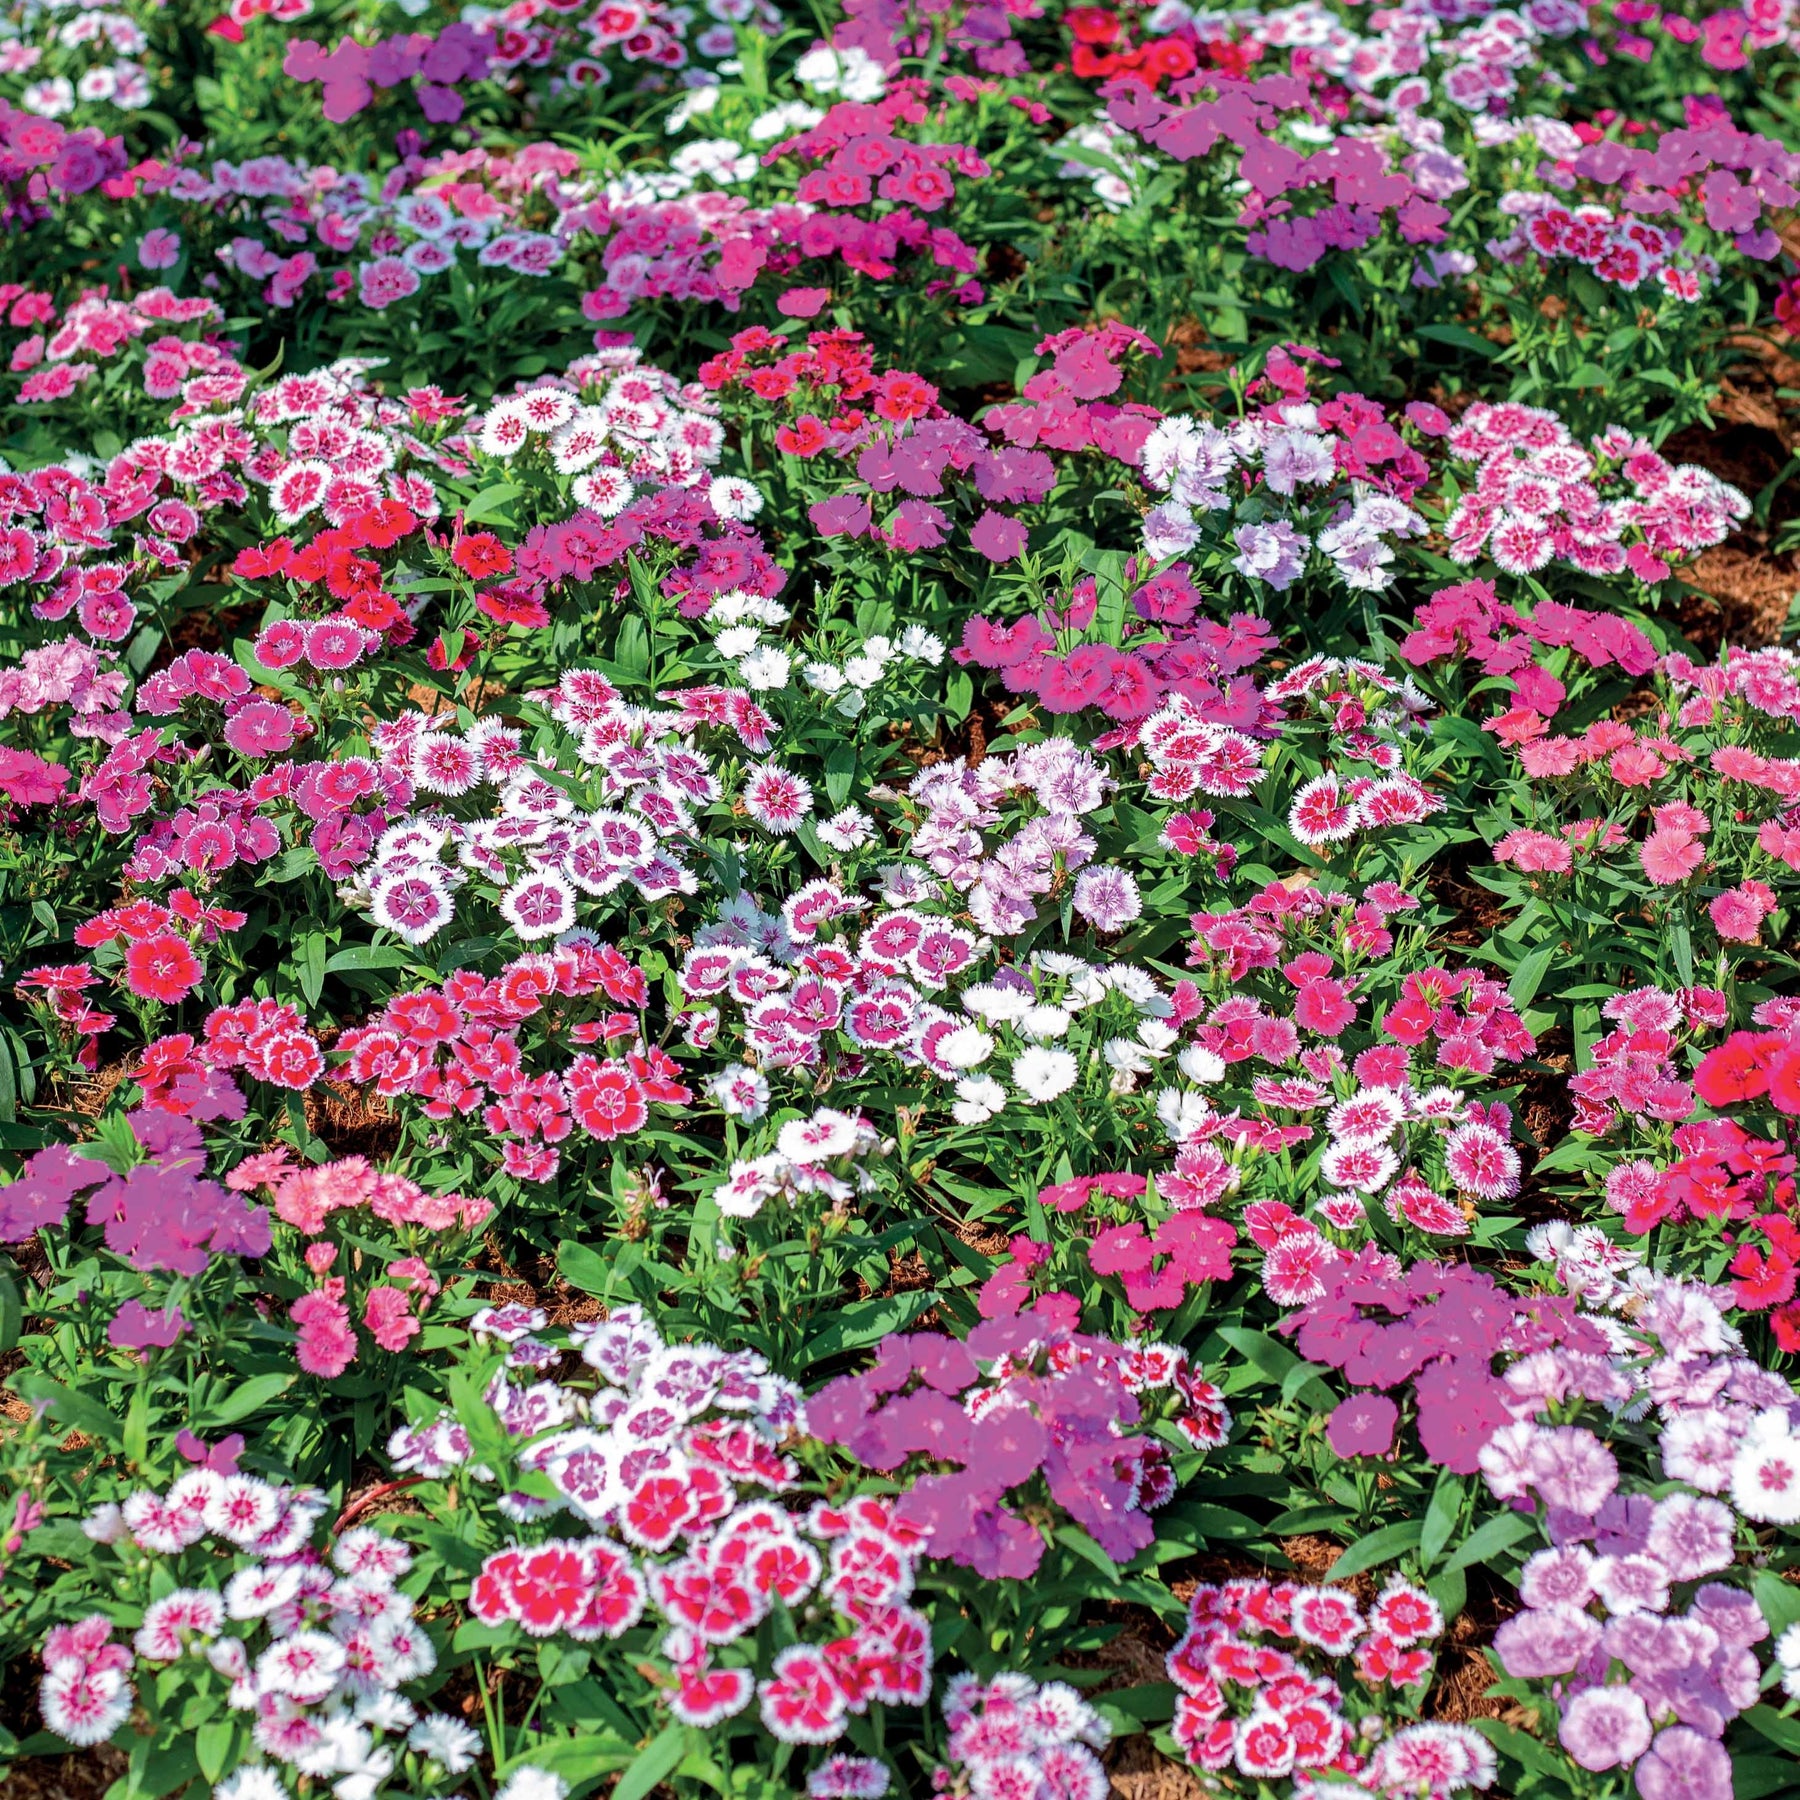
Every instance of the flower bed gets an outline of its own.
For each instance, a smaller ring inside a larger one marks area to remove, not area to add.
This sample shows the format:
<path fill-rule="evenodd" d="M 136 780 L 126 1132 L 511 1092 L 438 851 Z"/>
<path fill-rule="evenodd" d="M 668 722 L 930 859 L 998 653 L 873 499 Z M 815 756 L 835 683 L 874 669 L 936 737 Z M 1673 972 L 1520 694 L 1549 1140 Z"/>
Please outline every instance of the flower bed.
<path fill-rule="evenodd" d="M 1754 1800 L 1791 1792 L 1800 1745 L 1800 905 L 1800 666 L 1793 651 L 1800 140 L 1791 10 L 1547 0 L 1248 9 L 855 0 L 802 14 L 758 0 L 519 0 L 502 11 L 320 0 L 19 5 L 0 15 L 0 1442 L 0 1781 L 125 1800 L 887 1800 L 1094 1800 L 1148 1792 L 1291 1800 Z"/>

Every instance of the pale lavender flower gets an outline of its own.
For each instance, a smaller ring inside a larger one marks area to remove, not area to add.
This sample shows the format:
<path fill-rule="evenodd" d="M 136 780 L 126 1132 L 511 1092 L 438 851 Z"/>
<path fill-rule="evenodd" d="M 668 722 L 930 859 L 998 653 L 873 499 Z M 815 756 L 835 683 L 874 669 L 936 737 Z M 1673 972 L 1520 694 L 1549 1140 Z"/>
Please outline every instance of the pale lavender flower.
<path fill-rule="evenodd" d="M 1677 1725 L 1659 1732 L 1648 1755 L 1636 1765 L 1635 1776 L 1642 1800 L 1733 1800 L 1731 1760 L 1721 1744 L 1690 1728 Z"/>
<path fill-rule="evenodd" d="M 1593 1572 L 1595 1559 L 1590 1551 L 1577 1544 L 1537 1551 L 1521 1569 L 1518 1590 L 1521 1599 L 1527 1607 L 1540 1608 L 1558 1603 L 1581 1608 L 1593 1595 Z"/>
<path fill-rule="evenodd" d="M 1643 1611 L 1660 1612 L 1666 1609 L 1669 1599 L 1669 1570 L 1654 1556 L 1638 1554 L 1601 1556 L 1592 1570 L 1595 1590 L 1610 1612 L 1616 1614 Z"/>
<path fill-rule="evenodd" d="M 1725 1412 L 1709 1407 L 1702 1411 L 1674 1417 L 1665 1424 L 1659 1444 L 1664 1474 L 1710 1494 L 1722 1493 L 1730 1484 L 1732 1468 L 1738 1445 Z"/>
<path fill-rule="evenodd" d="M 1283 430 L 1272 433 L 1263 448 L 1263 465 L 1266 484 L 1273 493 L 1291 496 L 1299 485 L 1313 485 L 1330 480 L 1335 472 L 1335 461 L 1330 438 L 1319 434 L 1297 430 Z"/>
<path fill-rule="evenodd" d="M 1101 932 L 1111 934 L 1121 930 L 1142 914 L 1142 901 L 1135 879 L 1123 869 L 1108 865 L 1085 870 L 1076 881 L 1073 897 L 1074 910 Z"/>
<path fill-rule="evenodd" d="M 1707 1583 L 1697 1591 L 1690 1609 L 1690 1619 L 1700 1621 L 1717 1633 L 1724 1642 L 1740 1647 L 1754 1645 L 1767 1636 L 1769 1628 L 1762 1612 L 1753 1596 L 1743 1590 L 1718 1583 Z"/>
<path fill-rule="evenodd" d="M 1703 1662 L 1718 1645 L 1717 1634 L 1692 1619 L 1672 1620 L 1645 1613 L 1617 1617 L 1606 1624 L 1601 1646 L 1607 1657 L 1623 1663 L 1633 1676 L 1651 1679 Z"/>
<path fill-rule="evenodd" d="M 1573 1607 L 1561 1604 L 1525 1611 L 1504 1622 L 1495 1635 L 1494 1649 L 1509 1676 L 1526 1679 L 1573 1673 L 1600 1642 L 1603 1630 L 1597 1620 Z"/>
<path fill-rule="evenodd" d="M 1580 1427 L 1539 1428 L 1530 1451 L 1531 1478 L 1547 1503 L 1578 1513 L 1595 1514 L 1615 1490 L 1618 1482 L 1618 1468 L 1612 1453 L 1592 1432 Z"/>
<path fill-rule="evenodd" d="M 1646 1546 L 1665 1565 L 1674 1581 L 1688 1581 L 1729 1568 L 1734 1558 L 1734 1516 L 1721 1501 L 1677 1493 L 1657 1502 Z"/>
<path fill-rule="evenodd" d="M 1263 581 L 1277 591 L 1285 591 L 1303 572 L 1309 547 L 1309 541 L 1284 521 L 1277 520 L 1264 524 L 1247 524 L 1237 528 L 1233 538 L 1240 552 L 1232 565 L 1247 579 Z"/>
<path fill-rule="evenodd" d="M 1503 1427 L 1490 1438 L 1479 1453 L 1479 1465 L 1491 1493 L 1500 1500 L 1514 1500 L 1526 1496 L 1532 1483 L 1531 1452 L 1539 1429 L 1527 1419 Z"/>
<path fill-rule="evenodd" d="M 1642 1698 L 1628 1686 L 1591 1687 L 1575 1695 L 1564 1708 L 1559 1738 L 1575 1762 L 1587 1770 L 1600 1771 L 1636 1762 L 1650 1746 L 1652 1732 L 1648 1711 Z"/>

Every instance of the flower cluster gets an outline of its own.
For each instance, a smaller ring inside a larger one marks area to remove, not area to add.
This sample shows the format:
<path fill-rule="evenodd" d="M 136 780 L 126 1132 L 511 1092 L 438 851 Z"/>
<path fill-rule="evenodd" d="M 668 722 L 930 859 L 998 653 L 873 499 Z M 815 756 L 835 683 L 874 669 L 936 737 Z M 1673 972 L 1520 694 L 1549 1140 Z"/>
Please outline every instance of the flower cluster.
<path fill-rule="evenodd" d="M 113 1622 L 103 1613 L 52 1630 L 44 1644 L 40 1700 L 46 1724 L 74 1744 L 103 1743 L 123 1725 L 134 1707 L 133 1675 L 164 1695 L 190 1685 L 227 1711 L 246 1714 L 255 1753 L 241 1765 L 233 1792 L 276 1795 L 305 1791 L 308 1778 L 354 1782 L 362 1793 L 431 1791 L 472 1766 L 480 1737 L 447 1714 L 424 1712 L 400 1690 L 432 1674 L 439 1652 L 401 1586 L 414 1552 L 399 1540 L 367 1527 L 340 1532 L 323 1555 L 314 1545 L 327 1503 L 317 1491 L 278 1486 L 232 1467 L 200 1466 L 161 1493 L 143 1488 L 90 1514 L 82 1528 L 97 1552 L 112 1548 L 128 1591 L 144 1588 L 140 1622 L 129 1644 L 112 1641 Z"/>
<path fill-rule="evenodd" d="M 823 1440 L 842 1443 L 861 1464 L 886 1472 L 903 1468 L 919 1457 L 951 1469 L 915 1475 L 895 1511 L 897 1521 L 922 1535 L 934 1556 L 947 1557 L 989 1579 L 1029 1577 L 1045 1552 L 1043 1537 L 1008 1499 L 1040 1476 L 1052 1502 L 1117 1562 L 1129 1561 L 1154 1536 L 1148 1515 L 1174 1493 L 1174 1476 L 1167 1449 L 1147 1428 L 1149 1412 L 1174 1401 L 1174 1423 L 1191 1444 L 1207 1446 L 1222 1442 L 1230 1421 L 1216 1388 L 1190 1371 L 1185 1357 L 1160 1345 L 1118 1345 L 1050 1325 L 1041 1316 L 987 1320 L 963 1342 L 930 1332 L 889 1339 L 871 1371 L 830 1382 L 808 1405 L 810 1426 Z"/>
<path fill-rule="evenodd" d="M 1454 460 L 1473 465 L 1476 484 L 1458 502 L 1447 523 L 1452 558 L 1474 564 L 1484 552 L 1508 575 L 1529 575 L 1556 561 L 1593 575 L 1628 571 L 1644 583 L 1659 583 L 1679 564 L 1725 539 L 1750 510 L 1746 497 L 1703 468 L 1670 465 L 1648 442 L 1616 427 L 1597 437 L 1585 450 L 1552 411 L 1519 405 L 1476 402 L 1448 435 L 1447 446 Z"/>
<path fill-rule="evenodd" d="M 107 1249 L 140 1271 L 192 1276 L 202 1273 L 214 1256 L 262 1256 L 271 1245 L 268 1215 L 205 1176 L 206 1157 L 200 1129 L 188 1120 L 147 1107 L 129 1116 L 135 1147 L 142 1157 L 117 1173 L 105 1163 L 57 1144 L 31 1157 L 22 1176 L 0 1192 L 0 1241 L 16 1242 L 64 1219 L 74 1198 L 87 1195 L 87 1223 L 102 1228 Z"/>
<path fill-rule="evenodd" d="M 945 1763 L 934 1775 L 935 1790 L 958 1796 L 1011 1793 L 1052 1793 L 1066 1800 L 1104 1800 L 1109 1780 L 1096 1752 L 1105 1748 L 1112 1733 L 1093 1707 L 1065 1682 L 1038 1683 L 1026 1675 L 1003 1673 L 985 1681 L 972 1675 L 959 1675 L 946 1684 L 941 1701 L 946 1731 Z"/>
<path fill-rule="evenodd" d="M 1787 1382 L 1750 1362 L 1707 1289 L 1623 1267 L 1600 1232 L 1540 1231 L 1539 1246 L 1596 1311 L 1636 1300 L 1629 1324 L 1607 1316 L 1599 1345 L 1523 1354 L 1504 1374 L 1515 1419 L 1481 1451 L 1480 1470 L 1496 1498 L 1539 1508 L 1550 1542 L 1526 1561 L 1518 1582 L 1524 1608 L 1498 1630 L 1494 1648 L 1502 1668 L 1517 1681 L 1555 1681 L 1561 1741 L 1578 1766 L 1593 1770 L 1632 1766 L 1641 1791 L 1725 1795 L 1731 1786 L 1729 1756 L 1718 1741 L 1735 1715 L 1755 1703 L 1761 1683 L 1754 1647 L 1770 1629 L 1753 1595 L 1717 1577 L 1733 1569 L 1739 1516 L 1757 1522 L 1800 1520 L 1800 1413 Z M 1663 1423 L 1657 1446 L 1665 1485 L 1644 1493 L 1612 1443 L 1611 1414 L 1645 1394 Z M 1601 1426 L 1546 1421 L 1580 1419 L 1583 1405 L 1597 1410 Z"/>
<path fill-rule="evenodd" d="M 871 1704 L 920 1706 L 929 1692 L 932 1658 L 929 1623 L 908 1603 L 925 1540 L 887 1503 L 865 1497 L 802 1508 L 783 1500 L 800 1471 L 779 1443 L 808 1424 L 798 1391 L 753 1354 L 700 1345 L 668 1347 L 635 1308 L 617 1309 L 607 1321 L 572 1328 L 568 1342 L 599 1381 L 591 1391 L 528 1377 L 558 1355 L 541 1337 L 543 1313 L 517 1307 L 485 1310 L 471 1324 L 477 1335 L 505 1343 L 508 1369 L 495 1377 L 486 1397 L 533 1486 L 507 1500 L 514 1519 L 531 1524 L 568 1512 L 587 1529 L 582 1535 L 517 1541 L 487 1556 L 469 1594 L 470 1612 L 487 1626 L 514 1627 L 531 1638 L 616 1639 L 648 1615 L 658 1623 L 659 1698 L 685 1724 L 715 1725 L 757 1703 L 766 1728 L 783 1743 L 831 1743 Z M 398 1433 L 389 1449 L 398 1466 L 437 1476 L 466 1464 L 470 1439 L 448 1414 L 436 1423 Z M 769 1655 L 756 1628 L 778 1608 L 813 1631 Z"/>
<path fill-rule="evenodd" d="M 1301 579 L 1313 559 L 1349 589 L 1382 592 L 1394 580 L 1392 540 L 1421 536 L 1427 524 L 1408 503 L 1423 485 L 1428 471 L 1424 459 L 1378 405 L 1357 394 L 1338 395 L 1320 406 L 1307 397 L 1306 368 L 1283 349 L 1271 355 L 1265 381 L 1280 395 L 1227 431 L 1206 421 L 1177 417 L 1161 421 L 1145 442 L 1142 467 L 1147 485 L 1165 498 L 1145 517 L 1144 549 L 1156 560 L 1190 553 L 1206 539 L 1214 557 L 1246 581 L 1283 593 Z"/>
<path fill-rule="evenodd" d="M 1442 1609 L 1426 1590 L 1396 1575 L 1365 1610 L 1344 1587 L 1250 1580 L 1199 1584 L 1189 1603 L 1187 1629 L 1167 1657 L 1168 1673 L 1180 1691 L 1173 1732 L 1192 1765 L 1217 1777 L 1226 1791 L 1292 1776 L 1298 1784 L 1324 1770 L 1350 1778 L 1316 1791 L 1378 1797 L 1423 1795 L 1432 1800 L 1492 1784 L 1497 1764 L 1484 1739 L 1468 1725 L 1408 1724 L 1388 1734 L 1388 1721 L 1412 1712 L 1433 1668 L 1432 1642 L 1445 1630 Z"/>
<path fill-rule="evenodd" d="M 653 1105 L 682 1106 L 693 1098 L 667 1053 L 639 1036 L 647 986 L 642 971 L 611 946 L 576 935 L 548 954 L 526 954 L 492 979 L 465 970 L 442 985 L 393 998 L 375 1020 L 344 1033 L 337 1046 L 347 1057 L 342 1073 L 385 1098 L 414 1095 L 427 1119 L 450 1120 L 477 1114 L 499 1146 L 502 1167 L 521 1180 L 548 1181 L 558 1172 L 564 1143 L 578 1128 L 585 1137 L 607 1143 L 645 1128 Z M 521 1029 L 533 1020 L 559 1056 L 563 1028 L 572 1042 L 608 1051 L 603 1057 L 583 1048 L 559 1068 L 530 1072 L 520 1041 Z M 622 1040 L 631 1045 L 622 1055 L 611 1053 Z"/>

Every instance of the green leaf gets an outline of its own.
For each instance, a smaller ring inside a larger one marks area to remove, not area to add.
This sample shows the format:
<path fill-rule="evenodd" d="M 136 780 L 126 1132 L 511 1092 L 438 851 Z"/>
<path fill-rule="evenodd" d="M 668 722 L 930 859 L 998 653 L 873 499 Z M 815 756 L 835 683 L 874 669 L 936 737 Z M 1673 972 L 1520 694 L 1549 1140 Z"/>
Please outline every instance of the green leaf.
<path fill-rule="evenodd" d="M 1765 1704 L 1758 1704 L 1743 1715 L 1746 1722 L 1766 1740 L 1796 1755 L 1800 1755 L 1800 1719 L 1786 1717 Z"/>
<path fill-rule="evenodd" d="M 520 1766 L 529 1765 L 559 1775 L 578 1791 L 597 1784 L 602 1776 L 633 1764 L 636 1754 L 632 1746 L 610 1733 L 590 1733 L 572 1737 L 550 1738 L 531 1742 L 519 1759 Z"/>
<path fill-rule="evenodd" d="M 1121 1569 L 1090 1535 L 1076 1526 L 1061 1526 L 1053 1532 L 1055 1542 L 1079 1557 L 1094 1568 L 1111 1586 L 1118 1586 Z"/>
<path fill-rule="evenodd" d="M 118 1446 L 121 1441 L 121 1424 L 106 1406 L 36 1370 L 28 1370 L 17 1376 L 14 1386 L 29 1403 L 47 1406 L 51 1414 L 60 1422 L 98 1442 Z"/>
<path fill-rule="evenodd" d="M 1551 1779 L 1566 1787 L 1568 1768 L 1566 1762 L 1523 1731 L 1500 1720 L 1488 1718 L 1475 1718 L 1468 1722 L 1497 1749 L 1534 1773 Z"/>
<path fill-rule="evenodd" d="M 23 1303 L 17 1268 L 8 1257 L 0 1254 L 0 1355 L 7 1353 L 17 1345 L 23 1327 Z"/>
<path fill-rule="evenodd" d="M 200 1772 L 194 1746 L 189 1743 L 179 1743 L 159 1749 L 143 1739 L 138 1739 L 132 1748 L 124 1788 L 128 1800 L 157 1800 L 183 1786 Z"/>
<path fill-rule="evenodd" d="M 1488 358 L 1499 355 L 1499 347 L 1463 326 L 1444 323 L 1427 323 L 1416 328 L 1416 335 L 1425 340 L 1443 343 Z"/>
<path fill-rule="evenodd" d="M 1553 941 L 1544 944 L 1522 960 L 1514 971 L 1508 986 L 1508 994 L 1515 1011 L 1523 1011 L 1536 996 L 1544 978 L 1559 953 L 1560 946 Z"/>
<path fill-rule="evenodd" d="M 362 944 L 350 946 L 331 955 L 323 966 L 327 973 L 408 968 L 416 961 L 411 951 L 402 946 Z"/>
<path fill-rule="evenodd" d="M 812 1364 L 846 1351 L 866 1347 L 895 1332 L 903 1331 L 936 1302 L 940 1296 L 931 1289 L 922 1289 L 860 1302 L 829 1315 L 833 1321 L 810 1337 L 802 1353 L 803 1364 Z"/>
<path fill-rule="evenodd" d="M 1740 1754 L 1732 1756 L 1731 1771 L 1734 1800 L 1764 1800 L 1765 1796 L 1792 1792 L 1795 1779 L 1795 1764 L 1787 1758 L 1748 1757 Z"/>
<path fill-rule="evenodd" d="M 1303 1365 L 1303 1358 L 1266 1333 L 1242 1327 L 1222 1327 L 1217 1334 L 1268 1379 L 1278 1385 L 1284 1383 L 1294 1369 Z"/>
<path fill-rule="evenodd" d="M 1447 1469 L 1440 1473 L 1424 1518 L 1419 1547 L 1422 1566 L 1428 1570 L 1442 1553 L 1454 1532 L 1464 1504 L 1466 1487 L 1462 1478 Z"/>
<path fill-rule="evenodd" d="M 201 1772 L 209 1782 L 218 1782 L 235 1761 L 232 1753 L 238 1735 L 239 1721 L 228 1717 L 210 1720 L 199 1728 L 195 1736 L 194 1750 Z"/>
<path fill-rule="evenodd" d="M 521 491 L 513 484 L 502 482 L 483 489 L 463 510 L 464 525 L 479 523 L 500 518 L 506 513 L 510 501 Z"/>
<path fill-rule="evenodd" d="M 1487 1562 L 1531 1533 L 1533 1526 L 1531 1521 L 1516 1513 L 1507 1512 L 1496 1516 L 1480 1527 L 1467 1538 L 1451 1558 L 1447 1566 L 1453 1570 Z"/>
<path fill-rule="evenodd" d="M 676 1768 L 684 1755 L 686 1727 L 672 1723 L 638 1754 L 612 1791 L 610 1800 L 644 1800 L 660 1782 Z"/>
<path fill-rule="evenodd" d="M 1754 1584 L 1754 1593 L 1773 1636 L 1778 1636 L 1791 1625 L 1800 1621 L 1800 1589 L 1771 1570 L 1764 1570 L 1757 1575 Z"/>
<path fill-rule="evenodd" d="M 1157 1519 L 1158 1545 L 1174 1544 L 1187 1554 L 1197 1553 L 1204 1545 L 1222 1540 L 1237 1543 L 1259 1539 L 1266 1529 L 1242 1513 L 1210 1503 L 1186 1502 L 1172 1506 L 1159 1513 Z"/>
<path fill-rule="evenodd" d="M 538 1675 L 547 1687 L 567 1686 L 586 1675 L 592 1660 L 591 1654 L 584 1645 L 542 1641 L 537 1646 Z"/>
<path fill-rule="evenodd" d="M 1447 1622 L 1455 1619 L 1464 1609 L 1467 1603 L 1467 1585 L 1463 1570 L 1447 1569 L 1429 1579 L 1427 1589 L 1438 1602 Z"/>
<path fill-rule="evenodd" d="M 1571 1135 L 1539 1158 L 1534 1167 L 1534 1172 L 1539 1175 L 1564 1170 L 1579 1168 L 1592 1161 L 1594 1150 L 1592 1139 Z"/>
<path fill-rule="evenodd" d="M 1147 1724 L 1160 1724 L 1168 1719 L 1174 1706 L 1178 1691 L 1172 1684 L 1158 1683 L 1123 1689 L 1110 1690 L 1094 1703 L 1102 1710 L 1114 1712 L 1140 1728 Z"/>
<path fill-rule="evenodd" d="M 298 1377 L 292 1372 L 272 1372 L 250 1378 L 242 1383 L 222 1402 L 197 1414 L 197 1421 L 214 1428 L 237 1423 L 271 1403 L 291 1386 Z"/>
<path fill-rule="evenodd" d="M 1692 985 L 1695 979 L 1693 949 L 1691 932 L 1685 920 L 1677 915 L 1670 918 L 1668 925 L 1669 940 L 1674 956 L 1676 969 L 1684 985 Z"/>
<path fill-rule="evenodd" d="M 585 1293 L 598 1297 L 609 1297 L 613 1290 L 613 1275 L 611 1265 L 597 1251 L 565 1239 L 558 1246 L 557 1261 L 560 1272 L 574 1287 Z"/>
<path fill-rule="evenodd" d="M 1362 1538 L 1343 1553 L 1327 1572 L 1329 1581 L 1341 1580 L 1375 1567 L 1419 1546 L 1423 1528 L 1423 1520 L 1406 1520 L 1376 1530 Z"/>
<path fill-rule="evenodd" d="M 302 993 L 309 1007 L 316 1007 L 322 994 L 326 969 L 326 937 L 322 931 L 313 930 L 301 934 L 295 946 L 299 985 Z"/>

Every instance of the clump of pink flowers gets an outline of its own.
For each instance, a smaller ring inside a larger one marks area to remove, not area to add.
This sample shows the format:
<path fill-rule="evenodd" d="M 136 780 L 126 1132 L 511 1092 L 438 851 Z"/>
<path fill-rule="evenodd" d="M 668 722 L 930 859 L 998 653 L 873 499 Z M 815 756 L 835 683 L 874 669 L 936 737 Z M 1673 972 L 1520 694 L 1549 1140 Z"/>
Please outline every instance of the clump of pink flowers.
<path fill-rule="evenodd" d="M 289 1315 L 297 1329 L 296 1359 L 304 1372 L 329 1379 L 341 1375 L 358 1356 L 359 1342 L 353 1320 L 350 1287 L 354 1281 L 361 1298 L 360 1323 L 379 1349 L 393 1354 L 404 1350 L 422 1329 L 423 1316 L 443 1285 L 432 1264 L 481 1229 L 494 1210 L 490 1201 L 454 1193 L 432 1194 L 404 1176 L 377 1171 L 363 1157 L 353 1156 L 318 1165 L 292 1165 L 284 1148 L 250 1157 L 230 1172 L 226 1185 L 240 1192 L 271 1191 L 275 1215 L 309 1239 L 303 1262 L 319 1284 L 290 1304 Z M 396 1233 L 400 1254 L 387 1259 L 379 1279 L 371 1279 L 367 1247 L 383 1225 Z M 345 1245 L 325 1238 L 327 1230 L 346 1235 L 358 1248 L 346 1258 Z M 355 1212 L 355 1221 L 335 1216 Z"/>
<path fill-rule="evenodd" d="M 946 1730 L 945 1761 L 933 1775 L 933 1791 L 959 1797 L 1054 1795 L 1059 1800 L 1105 1800 L 1111 1784 L 1098 1755 L 1111 1740 L 1110 1726 L 1080 1694 L 1065 1682 L 1038 1682 L 1023 1674 L 1002 1673 L 987 1680 L 966 1673 L 946 1683 L 941 1703 Z"/>
<path fill-rule="evenodd" d="M 931 1550 L 992 1579 L 1029 1577 L 1043 1557 L 1044 1536 L 1019 1512 L 1017 1494 L 1041 1476 L 1051 1501 L 1117 1562 L 1127 1561 L 1153 1539 L 1148 1513 L 1168 1501 L 1176 1484 L 1166 1448 L 1149 1431 L 1151 1409 L 1168 1410 L 1155 1396 L 1175 1399 L 1174 1411 L 1193 1420 L 1186 1433 L 1196 1443 L 1220 1443 L 1230 1422 L 1217 1389 L 1186 1374 L 1186 1358 L 1161 1346 L 1118 1345 L 1028 1315 L 986 1320 L 965 1342 L 926 1332 L 888 1339 L 871 1371 L 830 1382 L 808 1405 L 813 1431 L 883 1473 L 914 1467 L 917 1456 L 945 1471 L 914 1473 L 895 1515 L 928 1538 Z"/>
<path fill-rule="evenodd" d="M 1672 465 L 1645 440 L 1615 426 L 1582 447 L 1554 412 L 1513 403 L 1475 402 L 1451 432 L 1446 444 L 1453 459 L 1474 466 L 1475 486 L 1458 501 L 1447 523 L 1452 558 L 1467 565 L 1485 553 L 1508 575 L 1528 575 L 1559 561 L 1591 575 L 1628 572 L 1651 585 L 1667 579 L 1673 566 L 1724 540 L 1751 509 L 1746 496 L 1701 467 Z"/>
<path fill-rule="evenodd" d="M 1166 1660 L 1170 1676 L 1180 1690 L 1172 1733 L 1191 1764 L 1213 1776 L 1229 1792 L 1262 1792 L 1259 1784 L 1292 1777 L 1300 1791 L 1383 1800 L 1439 1800 L 1465 1789 L 1489 1787 L 1497 1770 L 1493 1751 L 1471 1726 L 1435 1722 L 1389 1726 L 1414 1714 L 1434 1667 L 1432 1643 L 1445 1629 L 1442 1609 L 1426 1589 L 1394 1574 L 1366 1610 L 1345 1587 L 1245 1579 L 1198 1585 L 1190 1601 L 1187 1629 Z"/>

